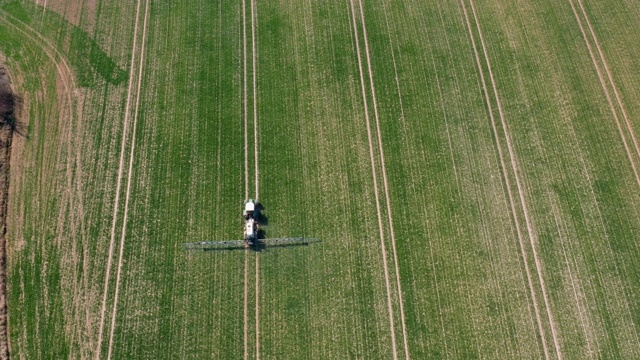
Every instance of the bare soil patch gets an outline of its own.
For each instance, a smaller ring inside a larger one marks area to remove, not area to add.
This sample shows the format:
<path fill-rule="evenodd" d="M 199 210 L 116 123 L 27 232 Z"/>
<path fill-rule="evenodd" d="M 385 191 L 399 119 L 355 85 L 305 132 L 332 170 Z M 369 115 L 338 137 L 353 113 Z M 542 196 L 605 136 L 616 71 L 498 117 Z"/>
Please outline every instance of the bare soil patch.
<path fill-rule="evenodd" d="M 5 67 L 0 63 L 0 359 L 10 359 L 8 336 L 7 280 L 6 263 L 7 265 L 7 257 L 6 253 L 7 243 L 6 235 L 7 231 L 7 210 L 9 186 L 10 163 L 12 142 L 14 133 L 24 135 L 24 127 L 19 120 L 20 99 L 12 90 L 9 76 Z"/>
<path fill-rule="evenodd" d="M 12 91 L 8 74 L 5 67 L 0 63 L 0 128 L 8 127 L 11 134 L 15 132 L 21 135 L 26 135 L 26 128 L 23 123 L 18 120 L 18 110 L 21 104 L 21 98 Z"/>

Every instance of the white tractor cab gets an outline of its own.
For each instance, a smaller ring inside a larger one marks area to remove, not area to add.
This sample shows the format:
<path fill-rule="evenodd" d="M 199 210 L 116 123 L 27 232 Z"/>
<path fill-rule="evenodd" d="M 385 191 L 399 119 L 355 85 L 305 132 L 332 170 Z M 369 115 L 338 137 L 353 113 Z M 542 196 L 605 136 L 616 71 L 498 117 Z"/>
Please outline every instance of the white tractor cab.
<path fill-rule="evenodd" d="M 258 213 L 257 200 L 251 199 L 247 199 L 244 203 L 243 217 L 246 221 L 244 229 L 244 235 L 245 247 L 250 246 L 257 244 L 258 240 L 258 231 L 259 227 L 257 219 Z"/>
<path fill-rule="evenodd" d="M 257 201 L 253 199 L 249 199 L 244 202 L 243 218 L 244 216 L 245 220 L 254 219 L 256 214 L 256 205 Z"/>

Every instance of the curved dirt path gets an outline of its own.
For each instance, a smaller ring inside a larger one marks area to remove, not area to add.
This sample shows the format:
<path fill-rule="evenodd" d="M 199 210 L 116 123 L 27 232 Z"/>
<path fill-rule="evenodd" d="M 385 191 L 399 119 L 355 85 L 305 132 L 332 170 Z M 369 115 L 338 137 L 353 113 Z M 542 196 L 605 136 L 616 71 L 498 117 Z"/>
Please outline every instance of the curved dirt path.
<path fill-rule="evenodd" d="M 56 64 L 57 72 L 61 79 L 68 99 L 71 99 L 73 92 L 77 87 L 75 79 L 66 59 L 66 57 L 61 54 L 54 44 L 28 24 L 8 13 L 3 10 L 0 10 L 0 15 L 4 16 L 7 19 L 12 19 L 9 21 L 5 21 L 4 24 L 12 27 L 19 31 L 37 43 L 40 43 L 42 49 L 47 55 Z M 11 22 L 14 21 L 21 25 L 19 26 Z M 72 110 L 69 114 L 73 114 Z"/>
<path fill-rule="evenodd" d="M 66 191 L 63 192 L 60 200 L 61 214 L 68 211 L 73 220 L 80 219 L 80 228 L 84 227 L 84 209 L 82 203 L 82 179 L 76 174 L 81 173 L 80 152 L 80 147 L 76 147 L 74 155 L 73 142 L 73 137 L 82 122 L 82 111 L 75 112 L 76 100 L 80 101 L 81 97 L 76 91 L 78 87 L 73 74 L 66 58 L 56 47 L 52 42 L 28 24 L 10 14 L 0 10 L 0 17 L 4 17 L 3 24 L 13 28 L 28 38 L 40 48 L 56 67 L 57 79 L 61 82 L 62 87 L 55 86 L 59 103 L 58 117 L 62 130 L 61 144 L 66 144 L 67 160 L 65 174 Z M 78 279 L 73 279 L 73 289 L 72 302 L 75 309 L 80 308 L 82 292 L 78 284 Z M 76 237 L 72 235 L 71 256 L 75 259 L 77 246 Z M 58 233 L 62 233 L 64 217 L 60 215 L 56 228 Z M 4 331 L 8 339 L 8 333 L 5 322 Z M 7 359 L 9 355 L 9 346 L 7 346 Z M 57 155 L 59 159 L 61 155 L 60 149 Z M 76 229 L 76 223 L 71 226 Z M 75 187 L 76 192 L 70 191 Z M 80 199 L 76 204 L 75 198 Z M 74 180 L 74 169 L 76 173 Z M 87 327 L 86 332 L 91 328 Z M 79 329 L 74 331 L 83 331 Z"/>
<path fill-rule="evenodd" d="M 63 87 L 63 97 L 67 100 L 60 105 L 59 117 L 62 119 L 68 117 L 68 122 L 72 127 L 75 121 L 76 125 L 81 119 L 81 112 L 74 113 L 74 100 L 77 95 L 75 91 L 78 87 L 75 78 L 66 58 L 56 47 L 53 43 L 28 24 L 1 10 L 0 15 L 12 20 L 3 23 L 9 25 L 23 34 L 34 42 L 40 45 L 40 47 L 56 66 L 56 71 Z M 62 140 L 68 145 L 67 151 L 71 152 L 69 148 L 72 142 L 72 136 L 75 129 L 71 128 L 71 131 L 63 132 L 64 136 Z M 66 173 L 67 175 L 67 182 L 71 187 L 72 177 L 70 164 L 68 164 Z M 18 25 L 10 22 L 15 21 Z M 67 196 L 70 194 L 66 193 L 63 195 Z"/>

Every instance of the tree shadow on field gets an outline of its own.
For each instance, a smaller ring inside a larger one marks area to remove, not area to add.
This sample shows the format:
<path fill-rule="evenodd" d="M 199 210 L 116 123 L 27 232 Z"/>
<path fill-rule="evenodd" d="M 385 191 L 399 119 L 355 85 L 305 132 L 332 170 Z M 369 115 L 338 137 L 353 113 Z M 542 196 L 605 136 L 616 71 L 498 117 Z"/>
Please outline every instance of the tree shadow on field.
<path fill-rule="evenodd" d="M 20 121 L 18 114 L 20 111 L 22 105 L 22 101 L 21 97 L 13 93 L 9 87 L 8 82 L 4 68 L 0 65 L 0 128 L 8 127 L 12 134 L 16 134 L 25 138 L 27 134 L 27 129 L 23 122 Z"/>
<path fill-rule="evenodd" d="M 118 85 L 122 83 L 127 79 L 127 75 L 126 71 L 120 68 L 116 64 L 87 33 L 79 28 L 74 27 L 71 32 L 70 39 L 69 58 L 78 76 L 78 81 L 80 85 L 86 87 L 94 85 L 98 77 L 102 78 L 108 83 L 114 85 Z"/>
<path fill-rule="evenodd" d="M 75 73 L 79 87 L 90 87 L 96 85 L 100 78 L 112 85 L 119 85 L 128 79 L 128 73 L 116 63 L 89 34 L 79 27 L 69 22 L 62 16 L 50 10 L 34 4 L 24 3 L 15 1 L 0 5 L 2 9 L 40 33 L 47 35 L 51 33 L 51 29 L 60 29 L 58 35 L 52 39 L 55 46 L 64 53 Z M 30 21 L 36 18 L 40 21 Z"/>

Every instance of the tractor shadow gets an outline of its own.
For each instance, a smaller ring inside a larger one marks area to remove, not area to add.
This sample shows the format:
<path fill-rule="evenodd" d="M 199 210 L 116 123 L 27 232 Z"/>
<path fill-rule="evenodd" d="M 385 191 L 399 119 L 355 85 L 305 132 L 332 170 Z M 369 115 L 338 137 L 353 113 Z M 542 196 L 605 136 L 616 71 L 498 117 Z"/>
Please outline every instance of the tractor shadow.
<path fill-rule="evenodd" d="M 258 223 L 261 226 L 268 226 L 269 222 L 269 220 L 268 216 L 264 213 L 265 208 L 262 203 L 257 203 L 256 206 L 256 210 L 254 214 L 254 218 Z"/>
<path fill-rule="evenodd" d="M 282 248 L 298 247 L 298 248 L 302 247 L 306 247 L 310 245 L 310 243 L 296 243 L 292 244 L 271 244 L 264 247 L 267 247 L 272 250 Z"/>
<path fill-rule="evenodd" d="M 261 211 L 256 211 L 258 212 L 254 213 L 254 218 L 258 224 L 262 227 L 264 227 L 268 226 L 269 222 L 269 219 L 267 215 L 266 215 Z"/>
<path fill-rule="evenodd" d="M 246 248 L 242 247 L 233 247 L 231 248 L 206 248 L 201 250 L 204 252 L 223 252 L 242 251 L 246 251 Z"/>
<path fill-rule="evenodd" d="M 269 251 L 283 248 L 296 247 L 305 247 L 311 245 L 308 243 L 284 244 L 270 244 L 268 245 L 262 242 L 260 242 L 250 247 L 251 250 L 255 252 L 265 252 L 263 251 L 269 252 Z"/>

